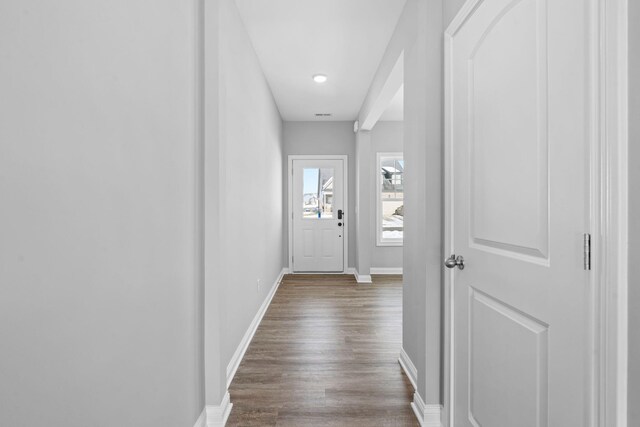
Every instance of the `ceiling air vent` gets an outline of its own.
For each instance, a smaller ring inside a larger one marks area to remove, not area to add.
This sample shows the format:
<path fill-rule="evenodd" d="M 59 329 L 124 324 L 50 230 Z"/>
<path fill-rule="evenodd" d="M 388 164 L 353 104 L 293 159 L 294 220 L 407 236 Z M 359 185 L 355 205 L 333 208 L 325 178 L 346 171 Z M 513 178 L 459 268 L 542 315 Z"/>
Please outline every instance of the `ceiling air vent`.
<path fill-rule="evenodd" d="M 315 116 L 318 117 L 329 117 L 333 115 L 330 113 L 315 113 Z"/>

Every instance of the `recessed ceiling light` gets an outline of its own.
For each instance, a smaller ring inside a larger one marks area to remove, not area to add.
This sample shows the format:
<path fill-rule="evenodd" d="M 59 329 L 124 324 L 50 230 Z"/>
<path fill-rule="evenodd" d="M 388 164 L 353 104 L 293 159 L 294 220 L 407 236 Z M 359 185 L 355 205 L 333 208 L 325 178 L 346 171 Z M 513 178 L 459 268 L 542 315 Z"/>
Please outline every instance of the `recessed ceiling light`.
<path fill-rule="evenodd" d="M 323 83 L 327 81 L 327 76 L 322 74 L 317 74 L 313 76 L 313 80 L 317 83 Z"/>

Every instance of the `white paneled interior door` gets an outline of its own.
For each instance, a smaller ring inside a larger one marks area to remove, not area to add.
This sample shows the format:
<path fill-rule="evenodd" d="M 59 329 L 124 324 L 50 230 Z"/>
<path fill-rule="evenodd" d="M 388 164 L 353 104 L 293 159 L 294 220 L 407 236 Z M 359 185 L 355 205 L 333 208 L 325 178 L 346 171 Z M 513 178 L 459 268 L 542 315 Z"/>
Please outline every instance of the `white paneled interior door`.
<path fill-rule="evenodd" d="M 583 263 L 583 233 L 589 232 L 589 115 L 590 101 L 589 48 L 589 0 L 484 0 L 467 9 L 466 19 L 457 19 L 448 31 L 447 111 L 450 193 L 451 248 L 455 255 L 464 257 L 464 269 L 451 268 L 453 426 L 512 427 L 589 427 L 593 387 L 592 291 Z"/>
<path fill-rule="evenodd" d="M 293 268 L 294 272 L 343 272 L 344 268 L 345 195 L 344 190 L 344 160 L 340 159 L 307 160 L 295 159 L 293 163 L 292 178 L 292 198 Z"/>

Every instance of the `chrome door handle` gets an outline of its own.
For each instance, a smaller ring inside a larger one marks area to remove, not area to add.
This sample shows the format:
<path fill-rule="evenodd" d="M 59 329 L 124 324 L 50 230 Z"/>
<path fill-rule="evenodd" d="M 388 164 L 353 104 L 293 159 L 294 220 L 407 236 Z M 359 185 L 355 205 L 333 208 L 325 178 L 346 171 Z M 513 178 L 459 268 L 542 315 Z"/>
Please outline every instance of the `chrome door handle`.
<path fill-rule="evenodd" d="M 460 270 L 464 270 L 464 259 L 461 255 L 456 257 L 453 253 L 449 258 L 445 259 L 444 264 L 449 269 L 453 268 L 457 266 Z"/>

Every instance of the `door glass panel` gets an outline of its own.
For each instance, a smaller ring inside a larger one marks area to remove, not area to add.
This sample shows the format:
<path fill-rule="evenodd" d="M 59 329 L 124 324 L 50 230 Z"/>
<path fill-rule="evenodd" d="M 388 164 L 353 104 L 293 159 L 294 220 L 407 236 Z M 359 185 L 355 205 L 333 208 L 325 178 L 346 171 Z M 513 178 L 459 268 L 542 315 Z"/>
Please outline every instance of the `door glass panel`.
<path fill-rule="evenodd" d="M 333 208 L 334 168 L 303 168 L 303 218 L 308 219 L 333 219 Z"/>

